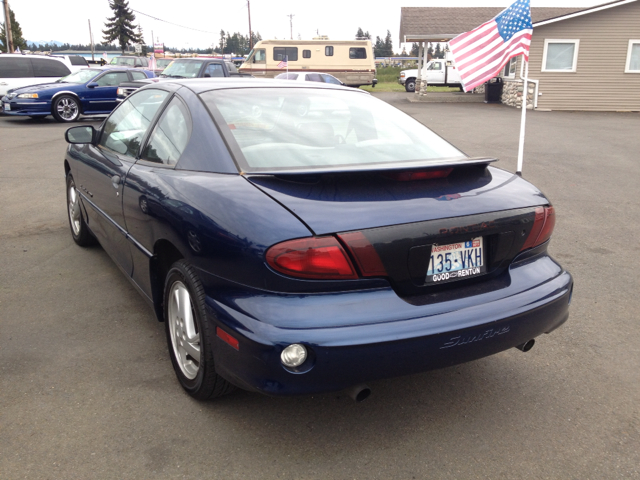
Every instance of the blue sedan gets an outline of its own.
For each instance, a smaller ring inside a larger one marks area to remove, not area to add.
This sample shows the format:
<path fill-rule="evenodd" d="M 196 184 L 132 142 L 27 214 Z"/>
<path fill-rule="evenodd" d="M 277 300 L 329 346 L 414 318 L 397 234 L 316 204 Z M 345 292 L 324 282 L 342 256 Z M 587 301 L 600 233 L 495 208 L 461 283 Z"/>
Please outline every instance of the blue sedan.
<path fill-rule="evenodd" d="M 270 395 L 288 395 L 347 390 L 359 401 L 369 395 L 368 381 L 426 371 L 473 360 L 515 347 L 527 352 L 540 334 L 552 332 L 567 320 L 573 287 L 572 277 L 547 253 L 556 220 L 555 209 L 540 190 L 519 176 L 493 166 L 495 158 L 471 158 L 410 117 L 363 91 L 325 84 L 271 80 L 207 79 L 186 81 L 173 80 L 144 87 L 125 100 L 98 129 L 82 125 L 67 130 L 68 148 L 64 162 L 68 216 L 72 238 L 80 247 L 99 242 L 164 323 L 171 362 L 181 386 L 197 400 L 218 397 L 237 387 Z"/>
<path fill-rule="evenodd" d="M 76 121 L 81 114 L 89 115 L 110 113 L 117 106 L 116 97 L 117 88 L 120 83 L 154 77 L 154 73 L 150 71 L 130 68 L 113 68 L 109 69 L 87 68 L 78 71 L 53 83 L 35 85 L 9 90 L 1 100 L 4 113 L 8 115 L 38 117 L 45 117 L 52 114 L 58 122 L 69 122 Z"/>

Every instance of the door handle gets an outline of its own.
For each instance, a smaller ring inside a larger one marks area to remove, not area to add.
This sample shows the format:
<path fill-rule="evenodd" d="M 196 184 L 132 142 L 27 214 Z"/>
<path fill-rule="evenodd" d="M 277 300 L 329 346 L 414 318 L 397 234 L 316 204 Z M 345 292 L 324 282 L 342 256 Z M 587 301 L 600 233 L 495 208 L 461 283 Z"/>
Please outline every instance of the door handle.
<path fill-rule="evenodd" d="M 120 182 L 121 178 L 119 175 L 113 175 L 111 178 L 112 184 L 113 186 L 116 190 L 119 189 Z"/>

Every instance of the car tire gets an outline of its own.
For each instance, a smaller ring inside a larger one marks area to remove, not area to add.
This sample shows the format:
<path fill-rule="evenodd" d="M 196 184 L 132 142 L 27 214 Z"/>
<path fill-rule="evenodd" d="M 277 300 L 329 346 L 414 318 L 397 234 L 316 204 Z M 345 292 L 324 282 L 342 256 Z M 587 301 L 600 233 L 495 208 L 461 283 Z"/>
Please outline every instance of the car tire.
<path fill-rule="evenodd" d="M 164 319 L 170 357 L 179 382 L 187 393 L 198 400 L 209 400 L 229 393 L 236 388 L 216 373 L 214 362 L 213 345 L 216 338 L 215 326 L 207 317 L 205 309 L 205 296 L 204 289 L 194 269 L 185 260 L 180 260 L 173 264 L 166 277 L 164 292 Z"/>
<path fill-rule="evenodd" d="M 405 83 L 405 90 L 410 93 L 411 93 L 415 92 L 415 88 L 416 84 L 415 79 L 408 79 Z"/>
<path fill-rule="evenodd" d="M 80 105 L 78 100 L 72 96 L 68 95 L 62 95 L 54 100 L 52 107 L 52 114 L 58 122 L 73 122 L 79 119 L 80 113 Z"/>
<path fill-rule="evenodd" d="M 96 239 L 90 231 L 87 226 L 82 215 L 80 200 L 72 175 L 68 173 L 66 178 L 67 206 L 68 219 L 73 240 L 78 245 L 84 247 L 93 245 L 97 243 Z"/>

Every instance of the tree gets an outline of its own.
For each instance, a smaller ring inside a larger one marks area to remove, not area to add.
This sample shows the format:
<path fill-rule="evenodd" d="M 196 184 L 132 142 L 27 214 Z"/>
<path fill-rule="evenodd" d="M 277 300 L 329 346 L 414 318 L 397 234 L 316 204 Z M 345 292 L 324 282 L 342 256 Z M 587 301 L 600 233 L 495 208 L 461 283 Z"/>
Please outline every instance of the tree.
<path fill-rule="evenodd" d="M 145 41 L 144 42 L 142 26 L 138 25 L 138 27 L 139 43 L 142 45 L 140 55 L 138 56 L 147 57 L 148 52 L 148 48 Z M 153 47 L 151 50 L 154 51 Z M 152 42 L 153 44 L 153 39 Z"/>
<path fill-rule="evenodd" d="M 440 59 L 444 57 L 444 55 L 441 49 L 440 44 L 441 43 L 436 43 L 436 46 L 433 54 L 433 58 Z"/>
<path fill-rule="evenodd" d="M 127 0 L 109 0 L 109 6 L 115 14 L 111 17 L 105 23 L 106 30 L 102 31 L 105 43 L 111 43 L 117 40 L 123 55 L 127 46 L 142 42 L 141 37 L 135 31 L 136 27 L 133 22 L 135 21 L 135 16 L 129 7 Z"/>
<path fill-rule="evenodd" d="M 415 57 L 419 56 L 419 44 L 417 43 L 412 43 L 412 45 L 411 49 L 409 53 L 409 56 Z"/>
<path fill-rule="evenodd" d="M 385 54 L 384 56 L 388 56 L 389 57 L 394 56 L 392 40 L 392 38 L 389 30 L 387 30 L 387 34 L 385 38 L 384 44 Z"/>
<path fill-rule="evenodd" d="M 19 49 L 24 50 L 28 48 L 27 42 L 25 40 L 22 36 L 22 31 L 19 23 L 15 20 L 15 16 L 13 10 L 9 8 L 11 29 L 14 49 L 21 48 Z M 7 43 L 6 36 L 5 27 L 4 23 L 0 23 L 0 51 L 7 52 Z"/>

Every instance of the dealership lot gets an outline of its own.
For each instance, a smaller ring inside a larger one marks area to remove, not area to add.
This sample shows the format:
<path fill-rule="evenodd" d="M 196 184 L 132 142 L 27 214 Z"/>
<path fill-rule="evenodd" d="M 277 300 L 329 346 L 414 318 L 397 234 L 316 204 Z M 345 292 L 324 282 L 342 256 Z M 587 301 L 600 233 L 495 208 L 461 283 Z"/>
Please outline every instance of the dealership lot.
<path fill-rule="evenodd" d="M 639 299 L 640 207 L 638 200 L 640 115 L 622 113 L 529 112 L 523 174 L 553 200 L 558 217 L 550 251 L 576 278 L 570 320 L 553 334 L 539 338 L 533 350 L 525 354 L 515 349 L 479 361 L 410 377 L 374 382 L 370 400 L 356 405 L 342 393 L 284 399 L 239 392 L 210 403 L 198 403 L 182 392 L 171 369 L 162 325 L 101 248 L 82 249 L 74 245 L 68 232 L 62 164 L 65 126 L 46 120 L 0 117 L 0 387 L 0 478 L 323 478 L 629 478 L 640 476 L 640 331 L 637 327 Z M 499 105 L 411 103 L 404 94 L 379 94 L 473 156 L 496 155 L 503 169 L 515 171 L 520 111 Z M 98 125 L 99 119 L 86 119 L 79 123 Z"/>

